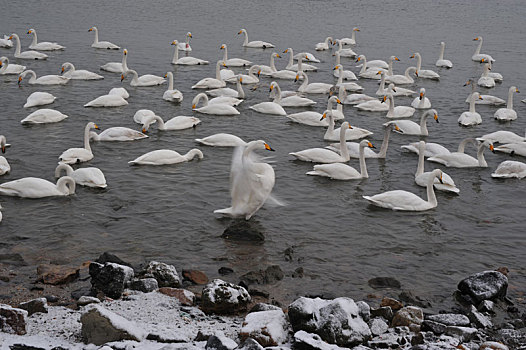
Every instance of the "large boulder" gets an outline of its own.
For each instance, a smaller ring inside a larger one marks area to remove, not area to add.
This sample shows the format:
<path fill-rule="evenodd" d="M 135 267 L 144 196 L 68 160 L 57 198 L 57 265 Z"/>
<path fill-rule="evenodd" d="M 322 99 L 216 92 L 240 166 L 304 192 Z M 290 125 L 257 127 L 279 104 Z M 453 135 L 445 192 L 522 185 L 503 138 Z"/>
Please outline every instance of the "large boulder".
<path fill-rule="evenodd" d="M 26 330 L 27 318 L 28 314 L 26 310 L 15 308 L 5 304 L 0 304 L 0 332 L 2 332 L 20 335 L 26 335 Z"/>
<path fill-rule="evenodd" d="M 367 324 L 362 318 L 360 314 L 360 309 L 352 299 L 343 297 L 332 300 L 325 300 L 318 298 L 314 299 L 302 297 L 293 302 L 289 307 L 289 318 L 294 331 L 303 330 L 310 333 L 316 333 L 325 341 L 332 344 L 336 344 L 340 346 L 352 346 L 363 342 L 370 338 L 371 332 Z"/>
<path fill-rule="evenodd" d="M 130 267 L 113 263 L 107 263 L 103 264 L 92 262 L 89 266 L 89 271 L 91 278 L 92 289 L 95 291 L 101 291 L 110 298 L 116 299 L 120 298 L 129 281 L 134 277 L 134 270 Z"/>
<path fill-rule="evenodd" d="M 333 344 L 329 344 L 321 339 L 319 335 L 310 333 L 300 330 L 294 334 L 294 349 L 317 350 L 343 350 L 348 348 L 343 348 Z"/>
<path fill-rule="evenodd" d="M 481 302 L 481 301 L 490 299 L 501 298 L 506 295 L 508 284 L 508 280 L 506 276 L 500 272 L 496 271 L 486 271 L 474 274 L 466 278 L 459 282 L 458 289 L 464 294 L 468 295 L 477 303 Z"/>
<path fill-rule="evenodd" d="M 252 300 L 247 290 L 240 286 L 229 283 L 219 279 L 215 279 L 204 288 L 202 292 L 201 303 L 201 309 L 205 312 L 209 313 L 228 314 L 246 310 L 248 303 Z"/>
<path fill-rule="evenodd" d="M 276 346 L 286 342 L 288 333 L 288 322 L 282 310 L 269 310 L 249 313 L 244 320 L 240 334 L 241 339 L 244 340 L 251 337 L 264 347 L 271 346 Z"/>
<path fill-rule="evenodd" d="M 144 269 L 141 273 L 141 276 L 148 278 L 156 278 L 159 287 L 178 287 L 181 285 L 181 281 L 176 269 L 173 265 L 169 265 L 161 262 L 151 261 Z"/>
<path fill-rule="evenodd" d="M 412 324 L 421 325 L 424 319 L 424 317 L 422 309 L 417 307 L 412 306 L 408 306 L 400 309 L 394 316 L 392 322 L 392 327 L 403 326 L 408 326 Z"/>
<path fill-rule="evenodd" d="M 216 332 L 216 334 L 209 337 L 205 346 L 205 350 L 231 350 L 235 349 L 238 345 L 235 341 L 227 337 L 221 332 Z"/>
<path fill-rule="evenodd" d="M 92 343 L 96 345 L 101 345 L 105 343 L 113 341 L 128 340 L 142 341 L 147 335 L 145 331 L 134 323 L 117 314 L 98 305 L 93 305 L 84 313 L 82 315 L 80 319 L 82 326 L 81 332 L 83 337 L 87 343 Z"/>
<path fill-rule="evenodd" d="M 443 324 L 447 326 L 468 326 L 470 325 L 470 321 L 468 317 L 464 315 L 460 314 L 453 314 L 447 313 L 449 314 L 440 314 L 427 316 L 426 319 L 435 322 Z"/>

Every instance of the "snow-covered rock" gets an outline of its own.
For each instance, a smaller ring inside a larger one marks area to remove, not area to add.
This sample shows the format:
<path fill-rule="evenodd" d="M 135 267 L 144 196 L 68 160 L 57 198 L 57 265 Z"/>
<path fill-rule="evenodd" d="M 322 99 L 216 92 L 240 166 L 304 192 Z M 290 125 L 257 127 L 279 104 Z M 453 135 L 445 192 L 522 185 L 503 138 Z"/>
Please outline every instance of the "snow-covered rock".
<path fill-rule="evenodd" d="M 18 307 L 27 311 L 29 316 L 35 313 L 40 312 L 47 313 L 48 311 L 47 299 L 45 298 L 37 298 L 20 304 Z"/>
<path fill-rule="evenodd" d="M 14 308 L 8 305 L 4 304 L 0 304 L 0 332 L 22 335 L 26 334 L 26 327 L 28 312 L 25 310 Z"/>
<path fill-rule="evenodd" d="M 235 341 L 227 337 L 221 332 L 216 332 L 216 334 L 209 337 L 206 343 L 205 349 L 208 350 L 231 350 L 235 349 L 238 345 Z"/>
<path fill-rule="evenodd" d="M 414 324 L 421 325 L 424 319 L 423 312 L 421 308 L 413 306 L 406 306 L 399 310 L 394 316 L 392 322 L 392 327 L 403 326 L 409 326 L 410 324 Z"/>
<path fill-rule="evenodd" d="M 477 329 L 475 328 L 467 327 L 451 326 L 447 326 L 445 334 L 456 338 L 463 342 L 466 342 L 471 340 L 477 333 Z"/>
<path fill-rule="evenodd" d="M 202 310 L 208 313 L 218 313 L 222 314 L 231 313 L 235 313 L 239 311 L 246 310 L 248 303 L 252 300 L 247 290 L 240 286 L 229 283 L 219 279 L 215 279 L 203 289 L 202 294 L 201 306 Z"/>
<path fill-rule="evenodd" d="M 288 333 L 288 322 L 282 310 L 270 310 L 268 311 L 260 311 L 247 314 L 242 327 L 240 335 L 241 339 L 243 340 L 250 337 L 256 340 L 260 344 L 265 347 L 270 346 L 275 346 L 286 342 Z"/>
<path fill-rule="evenodd" d="M 473 325 L 474 325 L 479 328 L 488 328 L 493 326 L 491 319 L 479 312 L 478 311 L 472 304 L 468 315 L 469 319 Z"/>
<path fill-rule="evenodd" d="M 294 334 L 295 348 L 306 348 L 316 350 L 338 350 L 349 349 L 347 348 L 343 348 L 333 344 L 329 344 L 321 339 L 319 335 L 311 333 L 308 333 L 304 331 L 300 330 Z"/>
<path fill-rule="evenodd" d="M 181 282 L 180 283 L 180 278 L 174 266 L 159 262 L 151 261 L 144 269 L 141 274 L 142 277 L 151 278 L 156 278 L 159 287 L 179 287 Z"/>
<path fill-rule="evenodd" d="M 497 298 L 506 296 L 508 281 L 507 277 L 503 274 L 497 271 L 485 271 L 483 272 L 474 274 L 459 282 L 458 288 L 463 294 L 467 294 L 473 298 L 475 302 L 479 303 L 484 300 Z"/>
<path fill-rule="evenodd" d="M 131 280 L 134 274 L 134 270 L 130 267 L 113 263 L 107 263 L 103 264 L 92 262 L 89 266 L 89 271 L 91 278 L 92 289 L 96 291 L 101 291 L 110 298 L 116 299 L 120 298 L 129 281 Z"/>
<path fill-rule="evenodd" d="M 154 278 L 144 278 L 142 279 L 136 279 L 132 280 L 129 284 L 129 288 L 135 290 L 136 290 L 147 293 L 152 292 L 158 289 L 158 283 L 156 279 Z"/>
<path fill-rule="evenodd" d="M 386 321 L 383 318 L 379 317 L 371 320 L 370 320 L 369 324 L 372 335 L 376 336 L 380 335 L 384 333 L 388 330 L 389 326 Z"/>
<path fill-rule="evenodd" d="M 100 303 L 100 300 L 97 298 L 89 296 L 81 296 L 78 300 L 76 305 L 83 306 L 95 303 Z"/>
<path fill-rule="evenodd" d="M 453 314 L 447 313 L 449 314 L 439 314 L 427 316 L 426 319 L 431 321 L 436 322 L 443 324 L 447 326 L 468 326 L 470 325 L 470 321 L 468 317 L 464 315 L 460 314 Z"/>
<path fill-rule="evenodd" d="M 236 350 L 263 350 L 264 348 L 255 340 L 251 338 L 247 338 L 242 342 Z"/>

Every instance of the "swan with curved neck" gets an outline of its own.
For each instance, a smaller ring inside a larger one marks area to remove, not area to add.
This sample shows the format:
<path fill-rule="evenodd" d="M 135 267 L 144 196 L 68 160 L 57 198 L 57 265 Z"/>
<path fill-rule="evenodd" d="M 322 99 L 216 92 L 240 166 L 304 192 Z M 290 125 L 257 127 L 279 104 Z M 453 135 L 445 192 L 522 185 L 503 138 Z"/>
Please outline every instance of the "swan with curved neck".
<path fill-rule="evenodd" d="M 178 45 L 177 45 L 180 51 L 191 52 L 192 50 L 192 49 L 190 45 L 190 41 L 193 37 L 191 32 L 187 32 L 185 36 L 185 41 L 183 42 L 178 43 Z"/>
<path fill-rule="evenodd" d="M 125 49 L 123 51 L 122 58 L 121 62 L 109 62 L 101 66 L 101 70 L 110 71 L 108 72 L 117 73 L 122 73 L 120 74 L 127 72 L 129 69 L 127 65 L 127 57 L 128 51 L 129 50 Z"/>
<path fill-rule="evenodd" d="M 64 77 L 76 80 L 96 80 L 103 79 L 104 77 L 100 75 L 90 71 L 84 70 L 76 70 L 74 65 L 70 62 L 66 62 L 62 64 L 61 69 L 61 73 Z"/>
<path fill-rule="evenodd" d="M 391 121 L 383 125 L 393 124 L 397 127 L 395 131 L 403 134 L 410 135 L 417 135 L 428 136 L 429 134 L 427 127 L 427 121 L 428 117 L 433 117 L 438 124 L 439 122 L 438 115 L 436 109 L 431 109 L 422 114 L 420 121 L 420 125 L 410 120 L 399 120 Z"/>
<path fill-rule="evenodd" d="M 389 142 L 390 134 L 393 129 L 399 131 L 395 125 L 388 125 L 384 124 L 384 137 L 380 149 L 378 153 L 369 148 L 364 148 L 364 158 L 374 158 L 385 159 L 386 157 Z M 348 150 L 349 154 L 351 158 L 359 158 L 360 154 L 359 143 L 355 142 L 346 142 L 346 146 Z M 339 143 L 334 143 L 327 147 L 327 148 L 335 151 L 339 151 L 341 146 Z"/>
<path fill-rule="evenodd" d="M 200 119 L 195 117 L 179 116 L 174 117 L 169 120 L 165 122 L 163 120 L 160 116 L 154 115 L 145 118 L 145 120 L 143 120 L 142 133 L 146 133 L 149 129 L 150 125 L 156 123 L 158 129 L 163 131 L 172 130 L 181 130 L 185 129 L 194 128 L 201 123 Z"/>
<path fill-rule="evenodd" d="M 323 41 L 325 42 L 318 43 L 315 45 L 315 49 L 316 51 L 320 51 L 329 50 L 329 43 L 333 44 L 333 38 L 329 36 Z"/>
<path fill-rule="evenodd" d="M 414 72 L 416 76 L 419 76 L 419 73 L 416 67 L 412 66 L 406 69 L 404 75 L 399 75 L 387 76 L 386 78 L 386 82 L 391 83 L 398 84 L 396 85 L 413 84 L 414 80 L 410 75 L 411 72 Z"/>
<path fill-rule="evenodd" d="M 259 65 L 254 65 L 252 66 L 251 66 L 248 72 L 248 76 L 247 74 L 240 74 L 238 75 L 242 77 L 241 83 L 244 84 L 255 84 L 259 82 L 259 77 L 261 73 L 261 69 Z M 230 83 L 234 83 L 237 82 L 238 78 L 237 76 L 232 76 L 232 77 L 225 80 L 226 81 Z"/>
<path fill-rule="evenodd" d="M 88 32 L 92 32 L 92 30 L 95 34 L 94 41 L 91 46 L 91 47 L 99 49 L 110 49 L 117 50 L 121 48 L 119 46 L 107 41 L 99 41 L 98 30 L 96 26 L 94 26 L 90 28 L 89 27 Z"/>
<path fill-rule="evenodd" d="M 27 34 L 29 34 L 33 35 L 33 39 L 31 44 L 29 46 L 30 49 L 37 50 L 46 51 L 61 50 L 65 49 L 65 47 L 55 42 L 56 43 L 48 42 L 42 42 L 38 43 L 37 34 L 35 29 L 32 28 L 28 30 Z"/>
<path fill-rule="evenodd" d="M 341 61 L 339 52 L 336 52 L 334 55 L 336 58 L 335 66 L 342 66 L 343 78 L 345 80 L 358 80 L 358 79 L 354 73 L 355 72 L 353 72 L 349 70 L 343 70 L 343 66 L 341 65 Z M 338 78 L 339 78 L 341 74 L 339 70 L 333 70 L 333 75 Z"/>
<path fill-rule="evenodd" d="M 418 73 L 417 77 L 422 78 L 437 80 L 441 77 L 440 76 L 439 74 L 431 70 L 423 69 L 421 69 L 421 65 L 422 59 L 420 53 L 416 52 L 409 58 L 416 58 L 417 60 L 417 65 L 416 70 Z"/>
<path fill-rule="evenodd" d="M 54 184 L 46 180 L 40 178 L 28 177 L 0 184 L 0 195 L 15 196 L 26 198 L 41 198 L 53 196 L 65 196 L 75 194 L 75 182 L 73 178 L 68 176 L 63 176 Z"/>
<path fill-rule="evenodd" d="M 443 154 L 428 158 L 428 161 L 435 162 L 443 164 L 447 167 L 465 168 L 468 167 L 487 167 L 488 165 L 486 161 L 483 153 L 485 148 L 488 147 L 494 153 L 494 148 L 492 143 L 486 140 L 477 142 L 478 141 L 472 138 L 468 138 L 463 140 L 459 145 L 457 152 L 452 152 L 449 154 Z M 469 143 L 474 143 L 477 147 L 477 159 L 471 156 L 464 153 L 464 147 Z"/>
<path fill-rule="evenodd" d="M 273 73 L 277 72 L 277 70 L 275 64 L 275 58 L 279 58 L 281 57 L 278 53 L 274 52 L 270 55 L 270 61 L 268 66 L 266 65 L 260 65 L 261 74 L 266 75 L 270 75 Z"/>
<path fill-rule="evenodd" d="M 11 64 L 10 65 L 8 57 L 4 56 L 0 57 L 0 75 L 17 74 L 19 74 L 23 72 L 26 68 L 26 66 L 15 64 Z"/>
<path fill-rule="evenodd" d="M 317 71 L 318 69 L 316 66 L 308 64 L 303 63 L 304 56 L 299 56 L 298 59 L 298 63 L 294 65 L 294 53 L 292 48 L 288 48 L 282 52 L 285 53 L 290 53 L 288 63 L 286 67 L 287 70 L 292 70 L 296 72 L 301 71 Z"/>
<path fill-rule="evenodd" d="M 179 51 L 180 49 L 178 45 L 179 44 L 177 40 L 173 40 L 171 44 L 172 45 L 174 46 L 174 53 L 173 58 L 171 63 L 175 65 L 204 65 L 209 64 L 209 61 L 204 60 L 193 57 L 187 56 L 180 58 L 179 57 Z"/>
<path fill-rule="evenodd" d="M 357 56 L 357 55 L 352 49 L 348 48 L 343 48 L 343 44 L 341 40 L 339 39 L 335 39 L 336 43 L 338 43 L 338 48 L 337 52 L 339 52 L 340 56 L 343 57 L 348 57 L 353 58 Z"/>
<path fill-rule="evenodd" d="M 18 80 L 18 85 L 20 85 L 23 79 L 28 75 L 30 76 L 28 83 L 32 85 L 64 85 L 69 82 L 70 78 L 62 76 L 56 75 L 47 75 L 37 78 L 36 73 L 32 70 L 27 70 L 19 75 Z"/>
<path fill-rule="evenodd" d="M 472 59 L 473 61 L 482 62 L 482 60 L 490 61 L 494 62 L 495 61 L 490 55 L 486 54 L 482 54 L 480 53 L 483 42 L 483 38 L 480 36 L 479 36 L 472 40 L 474 41 L 478 41 L 479 43 L 476 49 L 474 55 L 473 53 Z"/>
<path fill-rule="evenodd" d="M 243 45 L 244 47 L 255 48 L 263 48 L 263 49 L 267 48 L 271 48 L 275 47 L 274 45 L 268 42 L 260 41 L 248 41 L 248 34 L 246 30 L 247 29 L 242 29 L 238 32 L 238 36 L 240 34 L 244 34 L 244 40 Z"/>
<path fill-rule="evenodd" d="M 208 96 L 204 93 L 198 93 L 192 101 L 192 109 L 195 111 L 206 114 L 221 115 L 238 115 L 241 113 L 237 109 L 230 105 L 225 103 L 209 103 Z M 204 101 L 202 107 L 197 107 L 202 99 Z"/>
<path fill-rule="evenodd" d="M 458 120 L 458 123 L 464 126 L 468 126 L 477 125 L 482 123 L 482 119 L 479 113 L 476 112 L 475 107 L 475 101 L 481 99 L 483 99 L 482 98 L 478 92 L 474 92 L 471 96 L 470 106 L 469 111 L 465 112 L 462 113 Z"/>
<path fill-rule="evenodd" d="M 167 165 L 180 163 L 189 161 L 196 157 L 199 159 L 203 159 L 203 153 L 198 149 L 194 148 L 187 152 L 186 154 L 182 155 L 175 151 L 166 149 L 157 150 L 149 152 L 139 157 L 134 160 L 128 162 L 129 164 L 134 165 Z"/>
<path fill-rule="evenodd" d="M 89 187 L 106 188 L 107 186 L 106 180 L 104 175 L 102 171 L 95 167 L 80 168 L 75 170 L 67 164 L 59 164 L 55 171 L 55 177 L 60 177 L 61 173 L 65 171 L 67 176 L 72 177 L 77 185 L 87 186 Z"/>
<path fill-rule="evenodd" d="M 333 70 L 337 70 L 339 72 L 338 77 L 338 79 L 336 85 L 338 87 L 344 87 L 346 91 L 347 90 L 353 92 L 362 92 L 364 88 L 360 85 L 354 82 L 343 82 L 344 77 L 344 73 L 342 65 L 338 65 L 333 68 Z"/>
<path fill-rule="evenodd" d="M 15 39 L 16 45 L 14 57 L 17 58 L 22 59 L 26 59 L 43 60 L 48 58 L 48 55 L 45 54 L 37 51 L 27 51 L 21 52 L 21 45 L 19 37 L 17 34 L 13 33 L 9 38 L 9 40 Z"/>
<path fill-rule="evenodd" d="M 338 141 L 340 133 L 340 128 L 335 129 L 334 117 L 331 109 L 327 109 L 322 115 L 321 119 L 327 118 L 329 121 L 329 125 L 324 136 L 324 140 L 331 141 Z M 351 128 L 345 128 L 345 140 L 357 140 L 368 136 L 374 134 L 368 130 L 360 128 L 353 127 Z"/>
<path fill-rule="evenodd" d="M 438 59 L 435 64 L 437 67 L 452 68 L 453 66 L 452 62 L 449 60 L 444 59 L 445 46 L 445 42 L 441 42 L 440 44 L 441 44 L 440 54 Z"/>
<path fill-rule="evenodd" d="M 517 114 L 515 110 L 513 108 L 513 94 L 515 93 L 519 93 L 519 91 L 515 86 L 511 86 L 509 89 L 508 94 L 507 107 L 498 109 L 494 114 L 494 118 L 501 121 L 509 121 L 517 119 Z"/>
<path fill-rule="evenodd" d="M 90 131 L 90 140 L 96 141 L 109 142 L 123 142 L 137 140 L 141 139 L 148 138 L 148 136 L 138 131 L 125 127 L 111 127 L 106 129 L 99 134 L 93 131 Z"/>
<path fill-rule="evenodd" d="M 351 36 L 351 38 L 344 38 L 340 39 L 343 45 L 355 45 L 356 43 L 356 32 L 358 32 L 360 31 L 358 27 L 354 27 Z"/>
<path fill-rule="evenodd" d="M 248 66 L 252 64 L 252 62 L 244 59 L 238 58 L 228 58 L 228 49 L 226 44 L 222 44 L 220 48 L 222 50 L 224 50 L 223 55 L 223 60 L 227 66 L 232 67 L 239 67 Z"/>
<path fill-rule="evenodd" d="M 425 141 L 419 141 L 418 145 L 419 153 L 418 164 L 417 169 L 415 175 L 415 183 L 420 186 L 426 187 L 430 177 L 432 176 L 431 172 L 424 172 L 425 169 L 424 160 L 426 145 Z M 442 181 L 440 181 L 436 178 L 434 178 L 434 187 L 435 189 L 447 192 L 459 193 L 460 191 L 456 186 L 452 178 L 444 172 L 442 174 Z"/>
<path fill-rule="evenodd" d="M 483 67 L 483 71 L 482 74 L 477 83 L 480 86 L 488 88 L 491 88 L 495 86 L 495 79 L 488 75 L 491 69 L 489 63 L 484 63 Z"/>
<path fill-rule="evenodd" d="M 489 95 L 482 95 L 481 93 L 482 100 L 478 99 L 477 99 L 475 103 L 477 104 L 498 105 L 502 105 L 506 104 L 506 101 L 502 99 L 495 96 Z M 471 92 L 466 99 L 466 103 L 470 103 L 473 93 L 476 92 L 476 83 L 475 85 L 473 79 L 469 79 L 464 85 L 465 86 L 470 85 L 471 87 Z"/>
<path fill-rule="evenodd" d="M 166 80 L 162 77 L 149 74 L 143 75 L 139 77 L 138 74 L 135 70 L 128 70 L 121 75 L 121 81 L 123 81 L 127 75 L 132 75 L 132 79 L 130 82 L 130 86 L 143 87 L 154 86 L 163 84 Z"/>
<path fill-rule="evenodd" d="M 193 84 L 192 89 L 203 88 L 213 89 L 225 87 L 226 85 L 225 81 L 221 78 L 220 67 L 223 66 L 227 67 L 226 66 L 223 60 L 219 60 L 216 64 L 216 73 L 215 78 L 205 78 L 201 80 L 194 85 Z"/>
<path fill-rule="evenodd" d="M 395 106 L 393 94 L 386 94 L 388 95 L 384 95 L 383 99 L 384 103 L 388 98 L 389 102 L 389 107 L 388 111 L 386 115 L 387 118 L 404 118 L 413 116 L 415 112 L 415 108 L 406 106 Z"/>
<path fill-rule="evenodd" d="M 340 154 L 328 149 L 322 148 L 312 148 L 297 152 L 292 152 L 288 154 L 292 155 L 302 161 L 318 163 L 334 163 L 347 162 L 351 159 L 347 147 L 343 147 L 340 151 Z M 341 126 L 340 131 L 340 144 L 345 144 L 346 129 L 352 128 L 351 127 L 348 122 L 344 122 Z"/>
<path fill-rule="evenodd" d="M 168 89 L 164 92 L 163 97 L 163 99 L 167 101 L 179 103 L 183 101 L 183 95 L 179 90 L 175 89 L 174 90 L 173 73 L 171 72 L 167 72 L 164 77 L 168 79 Z"/>
<path fill-rule="evenodd" d="M 296 95 L 294 95 L 282 98 L 281 89 L 277 82 L 273 81 L 272 80 L 269 90 L 271 94 L 271 97 L 275 97 L 274 98 L 273 102 L 278 104 L 284 107 L 300 107 L 311 106 L 316 104 L 316 102 L 310 99 Z"/>
<path fill-rule="evenodd" d="M 71 148 L 63 152 L 59 157 L 60 162 L 68 164 L 72 164 L 89 161 L 93 158 L 93 154 L 90 146 L 89 135 L 91 129 L 100 129 L 94 122 L 90 122 L 85 126 L 84 133 L 84 148 Z"/>
<path fill-rule="evenodd" d="M 299 92 L 307 93 L 328 94 L 330 90 L 333 85 L 332 84 L 320 83 L 314 83 L 310 84 L 309 85 L 307 73 L 301 71 L 297 73 L 295 81 L 296 81 L 300 80 L 300 76 L 303 77 L 303 81 L 299 88 L 298 89 Z"/>
<path fill-rule="evenodd" d="M 425 96 L 426 92 L 425 88 L 421 88 L 420 91 L 419 97 L 417 97 L 412 101 L 411 106 L 416 109 L 426 109 L 431 108 L 431 103 L 429 99 Z"/>
<path fill-rule="evenodd" d="M 394 56 L 390 56 L 389 62 L 388 65 L 388 69 L 386 74 L 389 76 L 392 76 L 393 74 L 393 62 L 396 61 L 400 61 L 400 59 L 398 57 Z"/>
<path fill-rule="evenodd" d="M 213 97 L 230 97 L 234 98 L 243 99 L 245 98 L 245 93 L 242 86 L 242 80 L 243 80 L 242 76 L 238 74 L 237 76 L 236 74 L 236 90 L 235 90 L 231 88 L 220 88 L 209 90 L 206 91 L 206 93 Z"/>

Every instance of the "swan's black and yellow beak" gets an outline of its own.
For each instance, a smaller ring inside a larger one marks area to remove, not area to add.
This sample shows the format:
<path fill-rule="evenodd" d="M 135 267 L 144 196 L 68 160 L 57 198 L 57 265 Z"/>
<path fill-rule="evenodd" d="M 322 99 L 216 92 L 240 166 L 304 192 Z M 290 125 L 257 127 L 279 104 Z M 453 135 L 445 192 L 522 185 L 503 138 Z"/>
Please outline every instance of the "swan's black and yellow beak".
<path fill-rule="evenodd" d="M 270 147 L 266 142 L 265 145 L 265 149 L 271 151 L 276 151 Z"/>
<path fill-rule="evenodd" d="M 18 78 L 18 85 L 20 85 L 22 81 L 22 77 L 20 75 Z"/>
<path fill-rule="evenodd" d="M 1 148 L 2 153 L 5 153 L 6 149 L 5 145 L 2 145 Z"/>
<path fill-rule="evenodd" d="M 395 61 L 399 61 L 401 60 L 397 57 L 395 57 L 394 59 Z"/>
<path fill-rule="evenodd" d="M 238 33 L 238 35 L 242 33 L 244 31 L 240 30 Z"/>
<path fill-rule="evenodd" d="M 191 33 L 188 33 L 188 35 L 190 38 L 194 38 L 193 37 Z"/>
<path fill-rule="evenodd" d="M 403 129 L 402 131 L 396 124 L 393 124 L 395 131 L 400 132 L 398 133 L 403 133 Z"/>
<path fill-rule="evenodd" d="M 0 60 L 0 69 L 3 65 L 3 64 Z"/>
<path fill-rule="evenodd" d="M 323 113 L 322 118 L 321 116 L 320 121 L 324 120 L 326 117 L 326 113 Z"/>
<path fill-rule="evenodd" d="M 471 81 L 467 81 L 463 86 L 466 86 L 471 84 Z"/>
<path fill-rule="evenodd" d="M 274 86 L 272 85 L 270 85 L 269 92 L 271 92 L 273 90 Z"/>
<path fill-rule="evenodd" d="M 517 93 L 521 93 L 520 92 L 517 87 L 515 92 Z"/>
<path fill-rule="evenodd" d="M 123 81 L 125 77 L 123 76 L 125 75 L 121 74 L 121 83 Z"/>
<path fill-rule="evenodd" d="M 415 74 L 418 78 L 419 74 L 418 76 L 418 72 L 419 71 L 415 70 Z"/>
<path fill-rule="evenodd" d="M 483 100 L 482 96 L 479 95 L 479 100 Z"/>
<path fill-rule="evenodd" d="M 259 77 L 261 73 L 261 70 L 258 70 L 257 75 Z"/>
<path fill-rule="evenodd" d="M 422 100 L 424 95 L 422 92 L 421 92 L 419 96 L 419 99 Z"/>
<path fill-rule="evenodd" d="M 99 126 L 95 124 L 94 123 L 94 128 L 98 130 L 100 130 Z"/>
<path fill-rule="evenodd" d="M 340 66 L 338 65 L 334 67 L 333 70 L 335 70 L 339 69 Z"/>
<path fill-rule="evenodd" d="M 438 124 L 439 122 L 438 115 L 435 113 L 433 117 L 434 117 L 434 119 Z"/>
<path fill-rule="evenodd" d="M 175 40 L 171 42 L 171 45 L 177 45 L 178 44 L 176 40 Z"/>
<path fill-rule="evenodd" d="M 221 45 L 220 49 L 225 49 L 225 45 L 223 45 L 225 44 Z"/>
<path fill-rule="evenodd" d="M 385 103 L 386 99 L 387 101 L 387 97 L 385 94 L 382 99 L 381 103 Z"/>
<path fill-rule="evenodd" d="M 30 29 L 27 33 L 27 34 L 31 34 L 32 32 Z"/>
<path fill-rule="evenodd" d="M 348 125 L 349 129 L 353 129 L 353 128 L 350 124 Z"/>
<path fill-rule="evenodd" d="M 284 53 L 288 53 L 288 49 L 287 49 L 282 52 Z"/>
<path fill-rule="evenodd" d="M 355 62 L 359 62 L 361 59 L 361 57 L 358 57 Z"/>
<path fill-rule="evenodd" d="M 338 100 L 336 100 L 338 104 L 339 104 L 343 105 L 342 101 L 338 98 L 336 99 Z"/>
<path fill-rule="evenodd" d="M 146 128 L 142 128 L 142 133 L 144 133 L 144 135 L 147 131 L 147 129 Z"/>
<path fill-rule="evenodd" d="M 192 109 L 195 109 L 196 108 L 196 104 L 193 104 L 192 107 Z"/>
<path fill-rule="evenodd" d="M 88 31 L 89 32 L 93 31 L 93 28 L 89 28 Z"/>
<path fill-rule="evenodd" d="M 376 147 L 370 142 L 368 142 L 368 147 L 375 149 Z"/>
<path fill-rule="evenodd" d="M 123 54 L 126 55 L 127 55 L 128 51 L 127 49 L 124 49 Z"/>
<path fill-rule="evenodd" d="M 478 36 L 477 38 L 474 38 L 473 41 L 478 41 L 479 40 Z"/>
<path fill-rule="evenodd" d="M 13 35 L 9 36 L 8 40 L 12 40 L 13 39 Z"/>
<path fill-rule="evenodd" d="M 392 88 L 393 92 L 397 92 L 396 88 L 394 87 Z"/>
<path fill-rule="evenodd" d="M 410 58 L 415 58 L 415 54 L 414 53 L 411 57 L 410 55 Z"/>
<path fill-rule="evenodd" d="M 441 172 L 439 179 L 440 183 L 443 184 L 443 176 Z"/>
<path fill-rule="evenodd" d="M 282 58 L 281 57 L 280 55 L 276 53 L 276 57 L 278 58 Z"/>
<path fill-rule="evenodd" d="M 299 79 L 299 74 L 297 74 L 295 80 L 293 81 L 297 82 Z"/>
<path fill-rule="evenodd" d="M 495 150 L 493 144 L 491 144 L 490 143 L 489 148 L 493 153 L 495 153 Z"/>
<path fill-rule="evenodd" d="M 63 74 L 65 70 L 65 69 L 63 66 L 61 69 L 61 74 Z"/>
<path fill-rule="evenodd" d="M 240 75 L 239 80 L 239 82 L 242 83 L 243 81 L 242 77 Z"/>

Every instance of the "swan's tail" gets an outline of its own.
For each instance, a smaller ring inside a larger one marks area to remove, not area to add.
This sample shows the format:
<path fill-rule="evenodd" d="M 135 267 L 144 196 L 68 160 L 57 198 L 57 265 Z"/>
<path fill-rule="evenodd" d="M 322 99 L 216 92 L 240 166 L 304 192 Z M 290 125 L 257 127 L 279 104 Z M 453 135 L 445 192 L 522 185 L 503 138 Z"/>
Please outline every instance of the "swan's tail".
<path fill-rule="evenodd" d="M 438 190 L 459 194 L 460 190 L 457 187 L 445 184 L 434 184 L 434 188 Z"/>
<path fill-rule="evenodd" d="M 228 216 L 233 216 L 233 208 L 231 207 L 222 209 L 214 210 L 214 213 L 222 214 Z"/>

